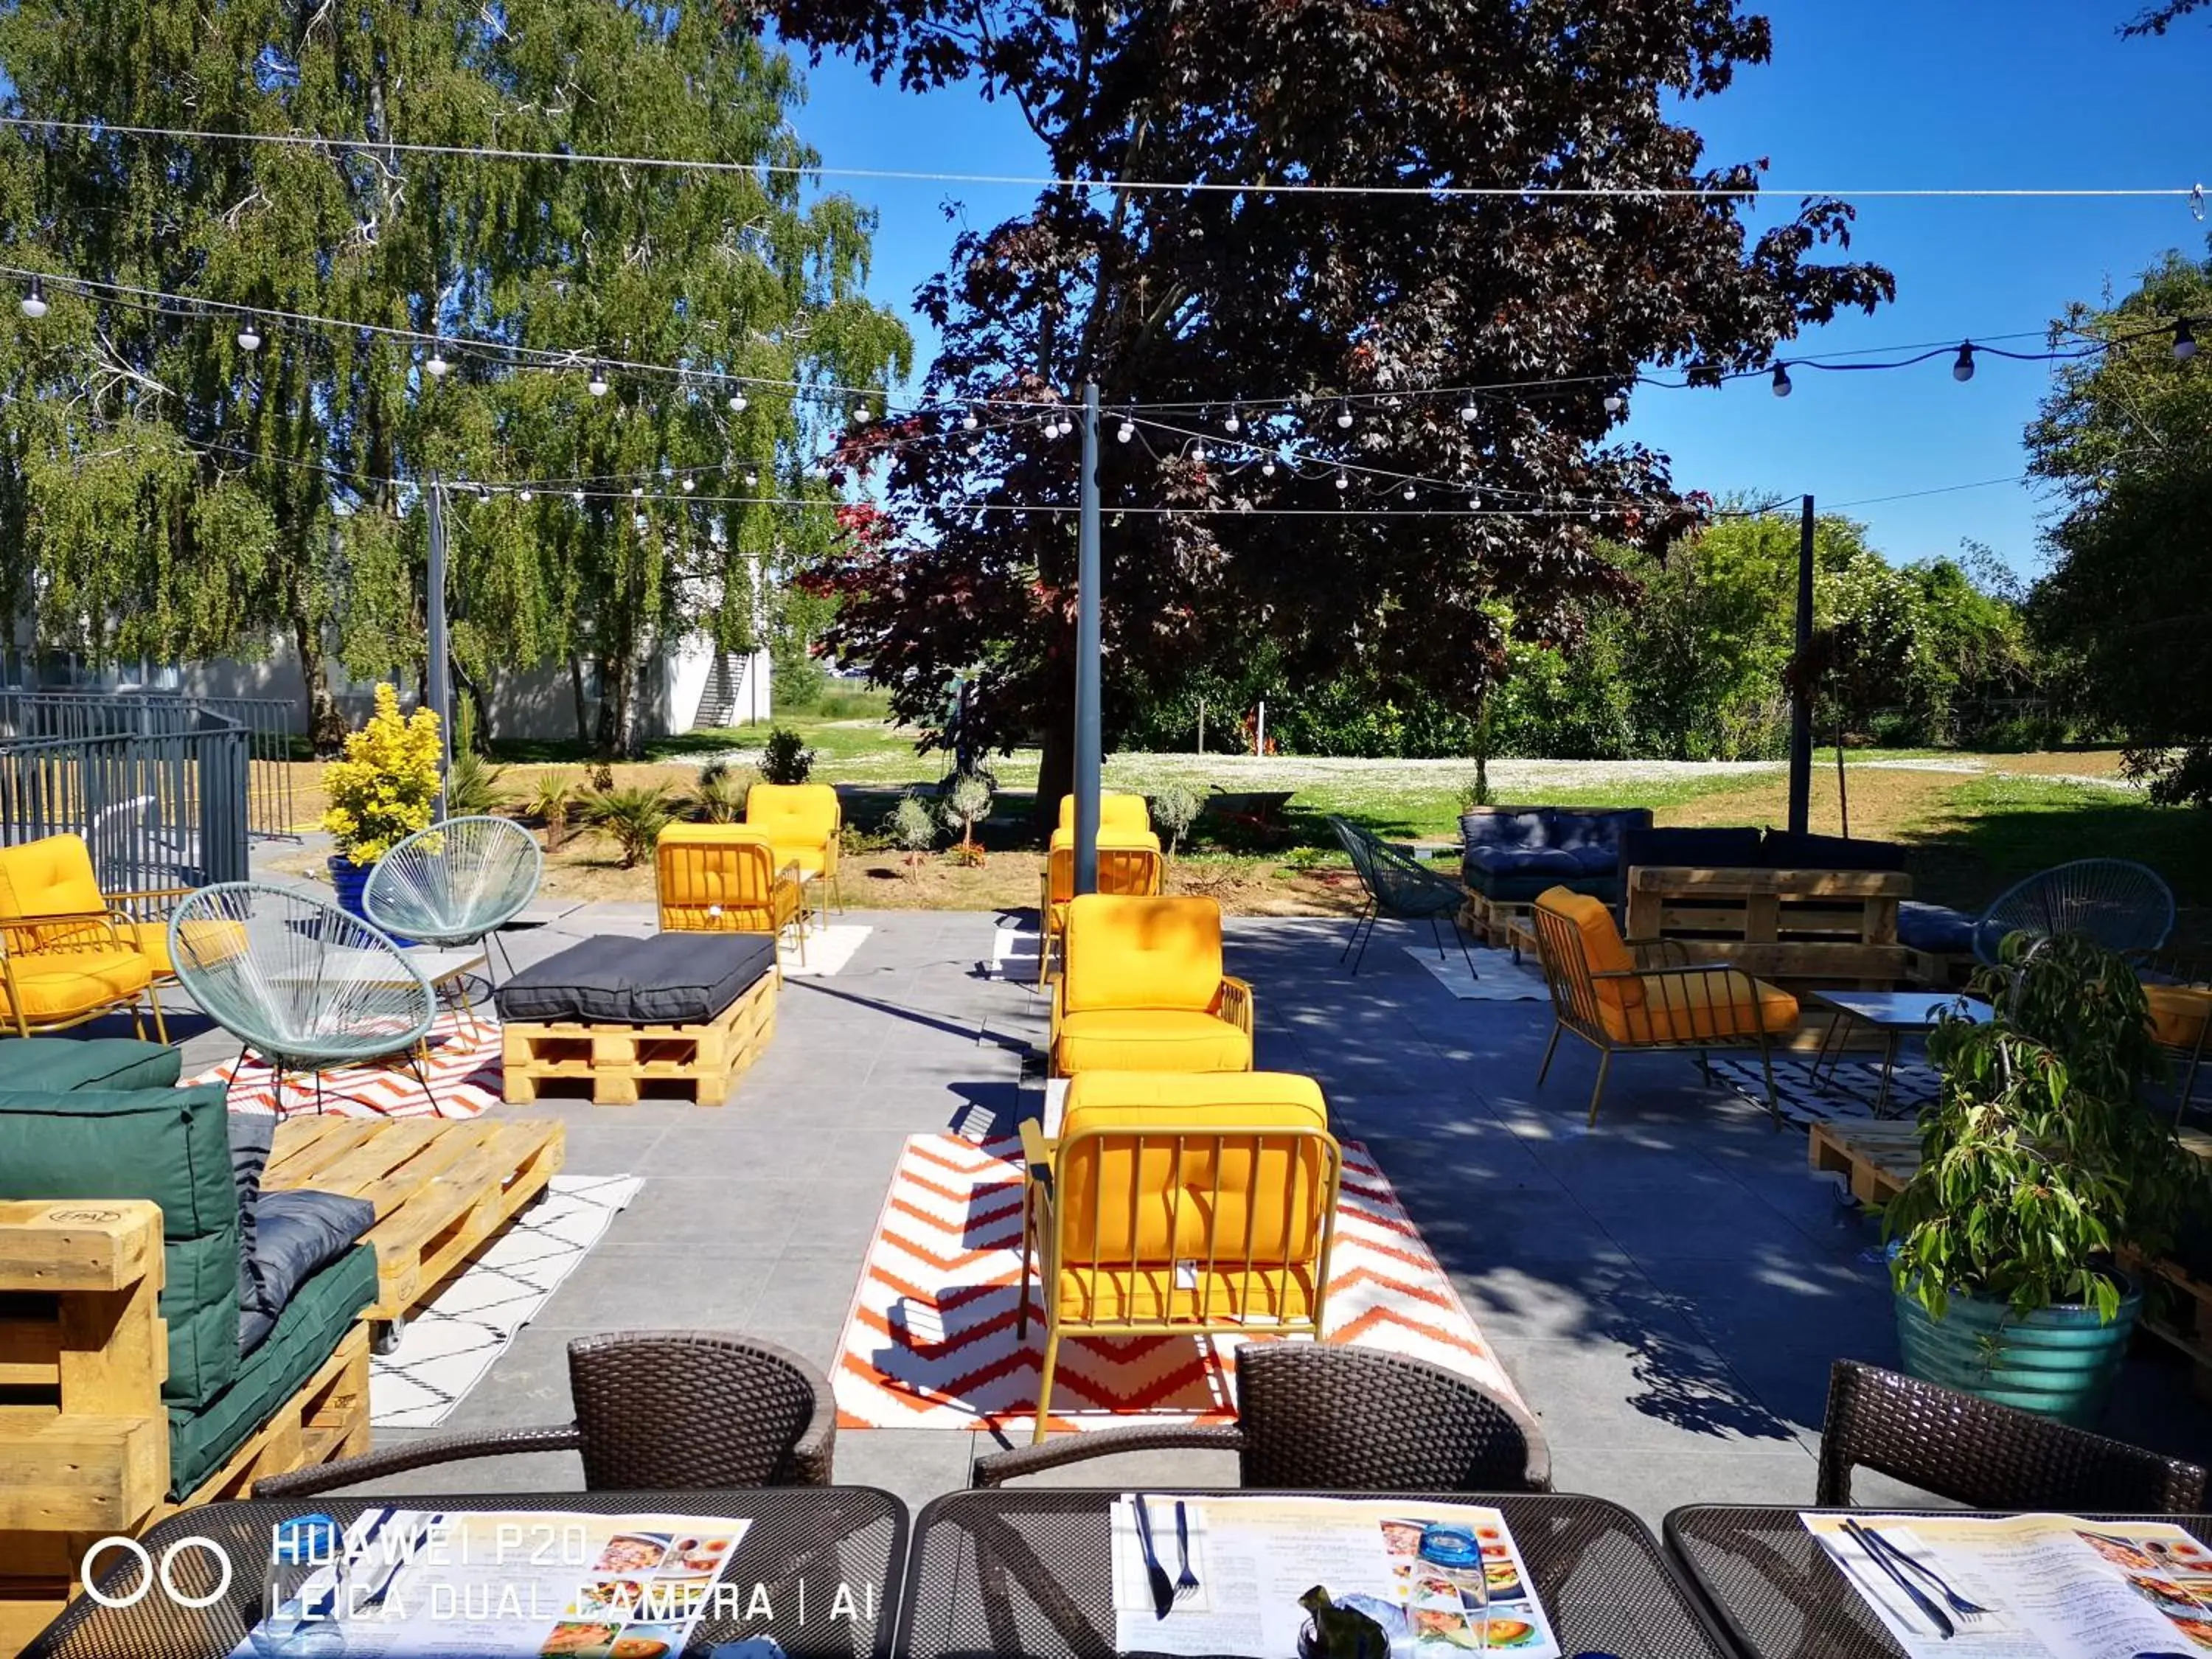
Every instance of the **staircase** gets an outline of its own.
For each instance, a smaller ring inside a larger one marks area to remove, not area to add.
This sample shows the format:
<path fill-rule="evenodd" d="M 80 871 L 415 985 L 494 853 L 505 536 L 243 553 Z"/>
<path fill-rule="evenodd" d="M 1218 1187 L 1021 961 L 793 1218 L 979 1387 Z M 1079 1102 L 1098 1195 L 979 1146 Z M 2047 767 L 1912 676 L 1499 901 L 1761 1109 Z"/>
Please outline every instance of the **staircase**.
<path fill-rule="evenodd" d="M 701 694 L 693 727 L 727 727 L 736 725 L 749 711 L 750 690 L 747 682 L 752 660 L 750 653 L 718 653 Z"/>

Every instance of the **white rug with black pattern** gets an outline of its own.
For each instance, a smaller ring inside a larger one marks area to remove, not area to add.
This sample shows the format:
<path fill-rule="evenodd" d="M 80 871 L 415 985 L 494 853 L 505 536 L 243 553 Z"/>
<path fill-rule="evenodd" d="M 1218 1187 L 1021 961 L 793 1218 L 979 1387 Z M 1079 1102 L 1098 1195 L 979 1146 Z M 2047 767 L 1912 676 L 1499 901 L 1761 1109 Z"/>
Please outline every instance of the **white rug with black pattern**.
<path fill-rule="evenodd" d="M 465 1269 L 442 1285 L 431 1302 L 410 1316 L 394 1352 L 371 1359 L 370 1420 L 375 1428 L 428 1428 L 441 1424 L 480 1381 L 507 1346 L 599 1240 L 616 1215 L 630 1203 L 644 1182 L 632 1176 L 592 1176 L 554 1175 L 544 1201 L 522 1212 Z"/>
<path fill-rule="evenodd" d="M 1772 1061 L 1777 1103 L 1784 1119 L 1800 1126 L 1840 1120 L 1875 1118 L 1881 1083 L 1881 1056 L 1854 1052 L 1846 1054 L 1832 1071 L 1808 1055 L 1776 1055 Z M 1883 1116 L 1909 1120 L 1938 1098 L 1942 1076 L 1915 1047 L 1899 1054 Z M 1714 1075 L 1764 1112 L 1767 1105 L 1765 1082 L 1756 1054 L 1714 1054 L 1711 1062 Z"/>

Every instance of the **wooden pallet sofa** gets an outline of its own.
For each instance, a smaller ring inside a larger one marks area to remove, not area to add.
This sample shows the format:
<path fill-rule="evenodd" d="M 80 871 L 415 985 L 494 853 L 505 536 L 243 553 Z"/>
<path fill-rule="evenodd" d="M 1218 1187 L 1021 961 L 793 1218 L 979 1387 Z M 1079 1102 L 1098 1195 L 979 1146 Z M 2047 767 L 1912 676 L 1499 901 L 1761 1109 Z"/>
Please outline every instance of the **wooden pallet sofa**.
<path fill-rule="evenodd" d="M 1509 929 L 1515 922 L 1526 923 L 1536 896 L 1559 885 L 1615 906 L 1620 902 L 1624 841 L 1632 832 L 1650 830 L 1653 814 L 1646 808 L 1610 809 L 1498 805 L 1472 808 L 1459 819 L 1462 846 L 1462 885 L 1468 897 L 1458 915 L 1459 926 L 1469 935 L 1498 948 L 1511 943 Z"/>
<path fill-rule="evenodd" d="M 268 1195 L 246 1246 L 232 1127 L 221 1085 L 178 1089 L 178 1053 L 137 1042 L 28 1038 L 0 1045 L 0 1654 L 12 1653 L 58 1611 L 91 1540 L 137 1531 L 174 1507 L 242 1494 L 256 1478 L 363 1450 L 368 1443 L 368 1329 L 359 1322 L 379 1294 L 375 1252 L 356 1240 L 373 1218 L 368 1206 L 319 1194 Z M 240 1114 L 242 1146 L 252 1148 L 252 1120 Z"/>

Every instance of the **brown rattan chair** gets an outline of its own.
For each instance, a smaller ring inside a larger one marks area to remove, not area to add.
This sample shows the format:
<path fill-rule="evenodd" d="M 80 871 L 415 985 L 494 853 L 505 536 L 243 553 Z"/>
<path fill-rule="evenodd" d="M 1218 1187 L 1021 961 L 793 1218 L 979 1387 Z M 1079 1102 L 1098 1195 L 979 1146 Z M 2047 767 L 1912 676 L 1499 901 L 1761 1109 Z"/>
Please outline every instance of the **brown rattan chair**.
<path fill-rule="evenodd" d="M 1188 1449 L 1236 1451 L 1240 1458 L 1240 1483 L 1246 1488 L 1358 1492 L 1549 1492 L 1550 1451 L 1540 1429 L 1523 1408 L 1465 1376 L 1422 1361 L 1371 1349 L 1286 1341 L 1243 1343 L 1236 1354 L 1239 1422 L 1231 1426 L 1139 1425 L 1070 1435 L 977 1459 L 973 1483 L 981 1488 L 1086 1458 L 1121 1453 Z"/>
<path fill-rule="evenodd" d="M 442 1436 L 264 1479 L 252 1488 L 256 1498 L 300 1497 L 441 1462 L 525 1452 L 580 1451 L 587 1490 L 696 1489 L 831 1484 L 836 1416 L 828 1381 L 808 1362 L 775 1345 L 732 1334 L 683 1331 L 606 1333 L 574 1340 L 568 1347 L 575 1420 L 569 1425 Z"/>
<path fill-rule="evenodd" d="M 2203 1506 L 2207 1472 L 2200 1468 L 2050 1419 L 1860 1362 L 1838 1359 L 1832 1365 L 1824 1425 L 1816 1504 L 1833 1508 L 1851 1505 L 1851 1470 L 1863 1466 L 1972 1508 L 2021 1511 L 2197 1514 Z"/>

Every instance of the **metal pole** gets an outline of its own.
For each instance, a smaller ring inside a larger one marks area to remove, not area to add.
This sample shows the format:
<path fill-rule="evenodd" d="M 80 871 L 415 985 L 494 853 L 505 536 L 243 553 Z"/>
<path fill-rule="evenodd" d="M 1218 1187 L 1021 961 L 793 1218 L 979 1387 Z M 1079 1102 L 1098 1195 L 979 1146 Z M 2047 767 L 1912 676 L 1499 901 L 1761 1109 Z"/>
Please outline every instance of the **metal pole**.
<path fill-rule="evenodd" d="M 1079 570 L 1075 755 L 1074 892 L 1079 895 L 1096 892 L 1103 750 L 1101 724 L 1101 564 L 1098 490 L 1097 483 L 1098 393 L 1095 382 L 1085 383 L 1079 485 Z"/>
<path fill-rule="evenodd" d="M 453 715 L 446 611 L 447 552 L 441 483 L 438 474 L 431 473 L 427 489 L 428 520 L 428 689 L 430 705 L 438 720 L 441 751 L 441 785 L 434 808 L 440 820 L 447 816 L 447 781 L 451 777 Z"/>
<path fill-rule="evenodd" d="M 1802 835 L 1808 831 L 1813 742 L 1813 688 L 1802 671 L 1793 684 L 1790 754 L 1788 823 L 1790 833 Z M 1815 516 L 1814 495 L 1808 494 L 1802 497 L 1795 629 L 1796 659 L 1802 669 L 1808 659 L 1813 635 L 1814 609 L 1814 551 Z"/>

